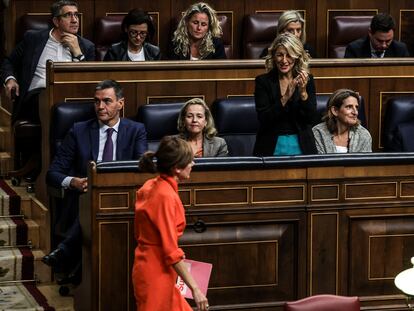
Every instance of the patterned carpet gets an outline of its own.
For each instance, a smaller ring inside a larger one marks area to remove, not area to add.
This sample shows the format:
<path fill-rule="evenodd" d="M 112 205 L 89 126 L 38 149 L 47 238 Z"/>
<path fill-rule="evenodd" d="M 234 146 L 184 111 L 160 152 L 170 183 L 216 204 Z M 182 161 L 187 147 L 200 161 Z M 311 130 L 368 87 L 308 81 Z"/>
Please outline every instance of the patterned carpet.
<path fill-rule="evenodd" d="M 20 205 L 21 201 L 20 197 L 5 181 L 0 179 L 0 310 L 54 310 L 54 308 L 50 307 L 42 293 L 38 290 L 34 281 L 34 257 L 29 244 L 28 237 L 28 228 L 20 209 Z"/>

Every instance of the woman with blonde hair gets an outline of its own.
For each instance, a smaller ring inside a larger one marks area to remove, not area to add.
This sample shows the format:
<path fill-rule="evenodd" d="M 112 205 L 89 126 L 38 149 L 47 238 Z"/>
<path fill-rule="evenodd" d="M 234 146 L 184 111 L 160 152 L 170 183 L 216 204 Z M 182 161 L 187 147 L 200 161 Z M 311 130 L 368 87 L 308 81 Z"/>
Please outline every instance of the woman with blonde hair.
<path fill-rule="evenodd" d="M 208 301 L 189 272 L 184 261 L 185 255 L 183 251 L 178 245 L 178 238 L 183 235 L 186 224 L 184 207 L 178 194 L 178 182 L 188 179 L 194 164 L 192 150 L 186 142 L 178 137 L 167 136 L 162 139 L 156 152 L 148 151 L 140 158 L 139 167 L 142 172 L 160 173 L 157 177 L 147 180 L 141 188 L 137 191 L 135 207 L 135 237 L 137 242 L 132 277 L 137 307 L 139 311 L 193 311 L 175 285 L 178 274 L 192 292 L 198 311 L 205 311 L 209 309 Z"/>
<path fill-rule="evenodd" d="M 326 114 L 323 118 L 323 122 L 313 127 L 313 131 L 315 138 L 317 150 L 319 154 L 332 153 L 372 152 L 372 139 L 369 131 L 362 126 L 358 118 L 358 111 L 360 99 L 359 95 L 351 89 L 339 89 L 332 94 L 328 101 Z"/>
<path fill-rule="evenodd" d="M 257 77 L 255 81 L 255 102 L 259 123 L 259 128 L 256 138 L 254 153 L 257 156 L 311 154 L 317 153 L 311 129 L 316 120 L 316 92 L 313 77 L 309 72 L 309 57 L 299 39 L 290 33 L 283 33 L 276 38 L 270 48 L 265 60 L 266 73 Z"/>
<path fill-rule="evenodd" d="M 187 60 L 216 59 L 225 59 L 226 57 L 224 46 L 220 38 L 222 35 L 222 31 L 215 10 L 210 7 L 207 3 L 200 2 L 190 6 L 184 14 L 179 23 L 172 40 L 172 48 L 170 52 L 170 59 Z"/>
<path fill-rule="evenodd" d="M 306 41 L 306 27 L 305 20 L 299 12 L 295 10 L 289 10 L 283 12 L 280 16 L 278 20 L 277 29 L 277 36 L 283 33 L 288 32 L 296 36 L 302 43 L 306 52 L 313 58 L 316 57 L 315 51 Z M 265 57 L 268 52 L 268 48 L 263 50 L 263 51 L 260 57 Z"/>
<path fill-rule="evenodd" d="M 216 136 L 217 132 L 212 115 L 209 108 L 203 100 L 199 98 L 193 98 L 185 103 L 180 111 L 177 123 L 177 128 L 179 132 L 179 137 L 187 141 L 192 149 L 195 157 L 205 157 L 228 156 L 228 151 L 226 141 L 222 138 Z"/>

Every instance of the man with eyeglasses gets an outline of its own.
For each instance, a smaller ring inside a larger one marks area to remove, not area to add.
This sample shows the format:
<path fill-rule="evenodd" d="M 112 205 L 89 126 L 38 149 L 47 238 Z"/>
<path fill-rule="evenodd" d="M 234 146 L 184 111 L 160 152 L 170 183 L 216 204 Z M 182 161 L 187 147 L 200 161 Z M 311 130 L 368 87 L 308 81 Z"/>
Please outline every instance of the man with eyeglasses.
<path fill-rule="evenodd" d="M 91 61 L 95 59 L 95 48 L 92 42 L 79 36 L 78 34 L 80 13 L 78 11 L 78 5 L 76 1 L 60 0 L 53 3 L 51 7 L 51 11 L 53 26 L 51 30 L 34 31 L 32 30 L 26 32 L 23 39 L 16 47 L 10 55 L 4 59 L 1 68 L 0 78 L 4 85 L 6 95 L 9 99 L 14 100 L 12 116 L 12 123 L 19 119 L 24 119 L 39 123 L 38 100 L 40 91 L 46 87 L 46 63 L 48 59 L 57 62 L 73 61 L 76 62 L 87 60 Z"/>

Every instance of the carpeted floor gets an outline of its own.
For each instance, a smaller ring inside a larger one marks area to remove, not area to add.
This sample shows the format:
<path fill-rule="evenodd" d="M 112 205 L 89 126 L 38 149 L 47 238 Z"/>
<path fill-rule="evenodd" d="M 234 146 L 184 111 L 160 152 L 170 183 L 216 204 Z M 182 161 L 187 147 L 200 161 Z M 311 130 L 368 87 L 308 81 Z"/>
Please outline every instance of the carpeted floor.
<path fill-rule="evenodd" d="M 49 305 L 46 298 L 38 289 L 34 281 L 34 257 L 31 249 L 28 245 L 28 230 L 27 225 L 21 212 L 21 198 L 4 180 L 0 179 L 0 310 L 56 310 Z"/>
<path fill-rule="evenodd" d="M 53 283 L 49 284 L 42 284 L 37 286 L 41 293 L 46 297 L 49 304 L 49 305 L 53 306 L 56 311 L 74 311 L 74 302 L 73 297 L 70 293 L 68 296 L 61 296 L 59 293 L 59 288 L 60 286 Z"/>

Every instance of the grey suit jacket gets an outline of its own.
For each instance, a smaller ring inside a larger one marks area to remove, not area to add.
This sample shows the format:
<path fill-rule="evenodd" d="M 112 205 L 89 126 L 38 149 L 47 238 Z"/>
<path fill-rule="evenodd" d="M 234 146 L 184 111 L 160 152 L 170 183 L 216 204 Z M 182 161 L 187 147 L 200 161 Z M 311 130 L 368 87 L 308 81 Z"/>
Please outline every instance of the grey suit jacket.
<path fill-rule="evenodd" d="M 228 156 L 228 150 L 226 142 L 223 138 L 219 137 L 214 137 L 210 139 L 206 137 L 204 137 L 203 146 L 203 157 L 217 157 Z"/>
<path fill-rule="evenodd" d="M 223 157 L 228 156 L 228 150 L 226 141 L 223 138 L 219 137 L 214 137 L 210 139 L 205 136 L 204 135 L 203 144 L 203 157 Z M 181 138 L 187 141 L 187 138 L 185 134 L 179 134 L 173 136 Z"/>
<path fill-rule="evenodd" d="M 357 127 L 352 127 L 349 133 L 349 153 L 362 152 L 372 152 L 372 139 L 369 131 L 359 124 Z M 326 125 L 326 122 L 322 122 L 312 128 L 314 134 L 316 146 L 319 154 L 336 153 L 336 146 L 335 146 L 332 133 L 330 133 Z"/>

